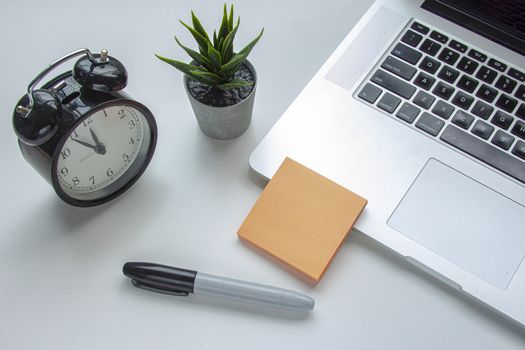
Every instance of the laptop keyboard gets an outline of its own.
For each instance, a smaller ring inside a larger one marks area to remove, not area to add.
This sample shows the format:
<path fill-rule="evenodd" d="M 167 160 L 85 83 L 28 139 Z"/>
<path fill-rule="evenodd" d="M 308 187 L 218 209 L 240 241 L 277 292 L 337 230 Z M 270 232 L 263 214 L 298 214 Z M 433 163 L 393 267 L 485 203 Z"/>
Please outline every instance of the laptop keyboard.
<path fill-rule="evenodd" d="M 470 46 L 462 40 L 453 38 L 420 22 L 413 21 L 407 27 L 374 69 L 365 83 L 358 89 L 357 97 L 388 115 L 394 116 L 403 123 L 483 162 L 525 184 L 525 72 Z"/>

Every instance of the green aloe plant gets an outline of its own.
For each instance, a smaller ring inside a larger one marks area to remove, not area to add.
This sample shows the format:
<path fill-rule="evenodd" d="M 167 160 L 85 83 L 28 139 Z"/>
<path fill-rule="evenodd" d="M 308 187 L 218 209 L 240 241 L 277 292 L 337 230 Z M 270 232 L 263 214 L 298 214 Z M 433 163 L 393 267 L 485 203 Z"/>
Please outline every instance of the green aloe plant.
<path fill-rule="evenodd" d="M 236 53 L 233 47 L 233 42 L 240 23 L 240 16 L 234 26 L 234 9 L 232 4 L 228 15 L 227 7 L 224 3 L 222 22 L 218 31 L 214 30 L 212 40 L 193 11 L 191 11 L 193 28 L 180 20 L 178 21 L 190 31 L 198 45 L 198 52 L 183 45 L 175 35 L 175 39 L 178 44 L 198 65 L 193 65 L 161 56 L 157 54 L 155 56 L 161 60 L 169 64 L 197 81 L 225 90 L 252 85 L 254 83 L 238 79 L 234 79 L 234 75 L 239 69 L 246 59 L 264 32 L 264 27 L 261 31 L 259 35 L 240 51 Z"/>

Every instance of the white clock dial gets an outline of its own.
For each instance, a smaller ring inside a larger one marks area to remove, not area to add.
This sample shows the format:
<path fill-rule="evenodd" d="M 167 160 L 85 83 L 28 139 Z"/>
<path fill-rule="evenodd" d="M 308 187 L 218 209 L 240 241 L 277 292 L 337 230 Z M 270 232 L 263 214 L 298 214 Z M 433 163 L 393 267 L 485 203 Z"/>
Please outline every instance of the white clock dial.
<path fill-rule="evenodd" d="M 148 125 L 143 114 L 135 108 L 123 105 L 105 107 L 83 119 L 73 130 L 61 148 L 57 163 L 57 177 L 61 188 L 68 196 L 78 199 L 95 199 L 107 196 L 121 187 L 139 171 L 146 155 L 150 132 Z"/>

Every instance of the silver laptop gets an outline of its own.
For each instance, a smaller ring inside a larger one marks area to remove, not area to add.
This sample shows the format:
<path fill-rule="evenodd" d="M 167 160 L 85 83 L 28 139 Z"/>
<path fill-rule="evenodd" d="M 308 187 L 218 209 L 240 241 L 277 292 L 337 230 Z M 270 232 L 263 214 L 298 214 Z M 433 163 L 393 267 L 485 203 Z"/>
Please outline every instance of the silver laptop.
<path fill-rule="evenodd" d="M 411 263 L 435 276 L 452 287 L 482 302 L 521 325 L 525 324 L 525 129 L 525 1 L 453 0 L 426 1 L 393 0 L 376 2 L 348 35 L 250 156 L 251 168 L 270 179 L 286 156 L 290 157 L 368 199 L 368 204 L 355 228 L 395 251 Z"/>

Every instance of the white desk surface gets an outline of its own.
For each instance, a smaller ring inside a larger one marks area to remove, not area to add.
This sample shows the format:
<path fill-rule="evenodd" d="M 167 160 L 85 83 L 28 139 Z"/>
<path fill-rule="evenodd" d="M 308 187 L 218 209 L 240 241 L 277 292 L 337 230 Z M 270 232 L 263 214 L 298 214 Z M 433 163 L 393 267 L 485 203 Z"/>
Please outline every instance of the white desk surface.
<path fill-rule="evenodd" d="M 266 183 L 249 170 L 248 155 L 373 1 L 307 1 L 292 0 L 259 2 L 237 0 L 235 6 L 242 19 L 236 45 L 243 45 L 265 26 L 265 34 L 250 56 L 260 76 L 252 125 L 243 136 L 228 142 L 214 141 L 201 134 L 183 89 L 181 74 L 153 57 L 153 52 L 187 59 L 173 39 L 174 32 L 188 45 L 191 38 L 176 19 L 190 20 L 189 13 L 193 8 L 207 28 L 219 25 L 222 1 L 83 1 L 53 1 L 33 2 L 22 0 L 5 2 L 0 13 L 1 78 L 0 86 L 1 112 L 4 122 L 0 134 L 3 163 L 0 179 L 2 186 L 0 248 L 0 349 L 141 349 L 155 347 L 178 349 L 321 349 L 524 349 L 525 332 L 484 307 L 458 294 L 409 266 L 361 234 L 354 233 L 344 243 L 322 281 L 313 288 L 237 240 L 236 231 Z M 106 47 L 127 66 L 130 80 L 127 92 L 153 110 L 160 130 L 157 151 L 146 173 L 128 193 L 109 204 L 90 209 L 78 209 L 62 204 L 48 184 L 22 159 L 11 125 L 12 110 L 33 77 L 53 60 L 81 46 L 97 51 Z M 121 272 L 123 262 L 135 260 L 152 261 L 275 285 L 307 293 L 316 299 L 315 311 L 301 316 L 200 298 L 177 298 L 134 289 Z"/>

